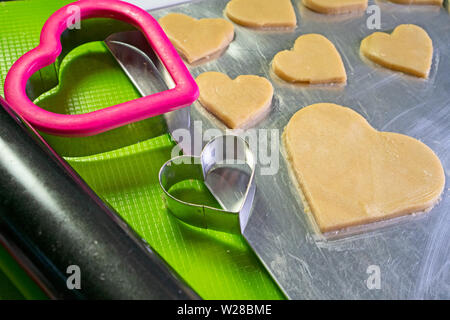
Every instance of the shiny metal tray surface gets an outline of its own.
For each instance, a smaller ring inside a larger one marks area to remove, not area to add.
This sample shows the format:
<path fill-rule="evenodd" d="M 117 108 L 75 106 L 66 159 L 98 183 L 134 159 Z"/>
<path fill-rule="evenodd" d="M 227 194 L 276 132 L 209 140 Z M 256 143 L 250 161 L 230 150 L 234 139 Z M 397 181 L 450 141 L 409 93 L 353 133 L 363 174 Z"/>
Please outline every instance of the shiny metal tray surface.
<path fill-rule="evenodd" d="M 369 1 L 369 5 L 376 4 L 381 10 L 381 31 L 390 32 L 399 24 L 412 23 L 423 27 L 432 39 L 435 50 L 429 79 L 425 80 L 388 70 L 367 61 L 360 56 L 359 45 L 362 39 L 376 30 L 369 30 L 366 25 L 369 14 L 333 16 L 317 14 L 303 7 L 300 0 L 293 0 L 298 22 L 294 31 L 258 31 L 235 25 L 235 39 L 220 58 L 189 68 L 194 76 L 206 71 L 218 71 L 226 73 L 232 78 L 242 74 L 262 75 L 272 82 L 275 91 L 271 113 L 255 128 L 279 129 L 281 142 L 281 133 L 292 115 L 301 108 L 317 102 L 331 102 L 350 107 L 366 118 L 377 130 L 398 132 L 417 138 L 432 148 L 440 158 L 446 172 L 447 183 L 441 201 L 431 212 L 408 219 L 402 219 L 388 226 L 379 225 L 377 229 L 326 241 L 315 232 L 298 196 L 283 155 L 279 157 L 280 168 L 276 176 L 256 174 L 257 192 L 252 214 L 244 232 L 266 267 L 290 299 L 393 299 L 450 298 L 450 200 L 449 196 L 450 140 L 450 18 L 447 8 L 396 5 L 383 1 Z M 272 74 L 270 65 L 273 57 L 279 51 L 292 48 L 296 37 L 308 33 L 321 33 L 335 44 L 343 59 L 348 77 L 347 86 L 306 86 L 287 84 Z M 222 17 L 227 0 L 206 0 L 153 11 L 152 15 L 159 18 L 170 12 L 181 12 L 196 18 Z M 197 101 L 191 111 L 193 119 L 202 121 L 203 129 L 218 127 L 225 128 L 203 113 Z M 367 281 L 379 267 L 380 289 L 371 287 Z"/>

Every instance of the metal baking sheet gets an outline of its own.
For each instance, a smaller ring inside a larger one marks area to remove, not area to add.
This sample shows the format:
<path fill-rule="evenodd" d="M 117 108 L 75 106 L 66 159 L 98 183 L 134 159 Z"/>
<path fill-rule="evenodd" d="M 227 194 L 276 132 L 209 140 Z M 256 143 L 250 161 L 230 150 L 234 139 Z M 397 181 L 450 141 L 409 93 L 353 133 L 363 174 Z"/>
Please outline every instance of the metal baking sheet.
<path fill-rule="evenodd" d="M 369 1 L 369 5 L 377 4 L 381 10 L 381 31 L 391 32 L 398 24 L 411 23 L 424 27 L 432 39 L 435 50 L 429 79 L 425 80 L 388 70 L 362 59 L 359 53 L 359 44 L 362 39 L 376 30 L 369 30 L 366 24 L 369 14 L 333 16 L 317 14 L 303 7 L 300 0 L 293 2 L 299 24 L 294 31 L 258 31 L 235 25 L 235 39 L 220 58 L 195 66 L 189 66 L 194 77 L 206 71 L 218 71 L 226 73 L 232 78 L 242 74 L 262 75 L 271 81 L 275 89 L 272 111 L 256 128 L 279 129 L 278 141 L 281 145 L 281 133 L 293 114 L 303 107 L 320 102 L 331 102 L 350 107 L 366 118 L 372 126 L 379 130 L 397 132 L 417 138 L 433 149 L 441 160 L 449 181 L 450 153 L 450 20 L 447 8 L 427 6 L 402 6 L 383 1 Z M 261 175 L 260 170 L 256 175 L 257 193 L 253 211 L 245 231 L 268 270 L 273 274 L 289 299 L 394 299 L 450 298 L 450 204 L 448 181 L 440 202 L 431 212 L 388 226 L 335 240 L 324 240 L 316 234 L 297 194 L 284 159 L 280 153 L 279 160 L 280 170 L 274 175 Z M 285 83 L 272 74 L 270 65 L 273 57 L 279 51 L 292 48 L 296 37 L 308 33 L 321 33 L 335 44 L 343 59 L 348 77 L 347 86 L 304 86 Z M 157 18 L 171 12 L 181 12 L 196 18 L 224 17 L 225 0 L 206 0 L 150 12 Z M 222 127 L 202 111 L 197 102 L 192 109 L 192 118 L 202 121 L 203 129 Z M 379 286 L 368 286 L 368 281 L 379 270 Z"/>

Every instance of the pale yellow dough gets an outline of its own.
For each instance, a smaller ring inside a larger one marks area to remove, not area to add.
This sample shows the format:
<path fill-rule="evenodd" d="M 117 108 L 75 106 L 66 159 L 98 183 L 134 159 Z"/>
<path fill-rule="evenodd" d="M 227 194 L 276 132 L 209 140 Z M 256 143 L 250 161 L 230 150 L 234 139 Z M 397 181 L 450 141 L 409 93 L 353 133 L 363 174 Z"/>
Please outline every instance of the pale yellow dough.
<path fill-rule="evenodd" d="M 385 67 L 395 70 L 400 71 L 419 77 L 427 78 L 431 67 L 433 54 L 433 46 L 432 41 L 425 30 L 413 24 L 404 24 L 396 27 L 391 35 L 381 32 L 375 32 L 364 39 L 361 43 L 360 50 L 362 54 L 371 60 Z"/>
<path fill-rule="evenodd" d="M 276 54 L 272 62 L 272 66 L 274 73 L 284 80 L 290 82 L 300 82 L 313 84 L 324 83 L 339 83 L 346 82 L 347 78 L 345 68 L 339 53 L 333 44 L 325 37 L 319 34 L 307 34 L 299 37 L 295 42 L 293 50 L 285 50 Z"/>
<path fill-rule="evenodd" d="M 337 14 L 355 12 L 363 11 L 367 8 L 368 0 L 303 0 L 303 5 L 312 10 L 320 13 L 331 14 Z"/>
<path fill-rule="evenodd" d="M 233 24 L 226 20 L 221 18 L 217 18 L 211 19 L 207 18 L 198 20 L 186 15 L 178 13 L 171 13 L 159 19 L 159 23 L 166 33 L 168 37 L 174 46 L 189 63 L 192 63 L 202 59 L 207 58 L 225 49 L 234 38 L 234 28 Z"/>
<path fill-rule="evenodd" d="M 233 80 L 223 73 L 217 72 L 205 72 L 197 77 L 196 80 L 200 90 L 199 100 L 203 107 L 224 123 L 227 126 L 232 129 L 239 128 L 247 128 L 252 126 L 267 114 L 270 110 L 273 94 L 273 88 L 271 83 L 265 78 L 253 75 L 242 75 Z"/>
<path fill-rule="evenodd" d="M 443 2 L 443 0 L 388 0 L 391 2 L 401 4 L 405 4 L 422 5 L 438 5 L 442 6 Z"/>
<path fill-rule="evenodd" d="M 445 182 L 445 175 L 440 161 L 430 148 L 418 140 L 402 134 L 376 131 L 362 116 L 348 108 L 328 103 L 307 106 L 294 114 L 285 129 L 283 138 L 289 161 L 298 182 L 321 232 L 328 232 L 427 210 L 436 204 L 443 190 Z"/>
<path fill-rule="evenodd" d="M 296 17 L 294 9 L 290 0 L 231 0 L 227 5 L 225 11 L 228 18 L 236 23 L 247 27 L 260 28 L 292 28 L 296 26 Z"/>

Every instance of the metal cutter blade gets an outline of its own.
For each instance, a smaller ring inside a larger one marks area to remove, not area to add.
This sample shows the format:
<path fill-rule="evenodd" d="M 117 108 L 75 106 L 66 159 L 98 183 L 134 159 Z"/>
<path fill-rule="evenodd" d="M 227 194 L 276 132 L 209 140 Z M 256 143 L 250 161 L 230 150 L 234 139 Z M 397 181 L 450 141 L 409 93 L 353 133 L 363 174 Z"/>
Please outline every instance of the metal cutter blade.
<path fill-rule="evenodd" d="M 174 88 L 175 84 L 161 61 L 150 46 L 140 31 L 127 31 L 113 34 L 104 41 L 110 51 L 123 70 L 142 96 L 144 96 Z M 192 130 L 190 123 L 190 107 L 186 107 L 175 111 L 164 114 L 169 133 L 172 135 L 181 149 L 182 149 L 184 154 L 192 154 L 194 151 L 191 145 L 181 140 L 178 142 L 173 132 L 178 129 Z"/>

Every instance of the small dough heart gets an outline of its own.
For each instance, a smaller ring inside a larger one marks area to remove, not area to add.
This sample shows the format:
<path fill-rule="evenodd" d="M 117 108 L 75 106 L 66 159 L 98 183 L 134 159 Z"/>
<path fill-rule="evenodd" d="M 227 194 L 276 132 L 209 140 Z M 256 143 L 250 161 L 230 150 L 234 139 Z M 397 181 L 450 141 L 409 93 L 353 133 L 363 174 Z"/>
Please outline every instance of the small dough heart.
<path fill-rule="evenodd" d="M 220 52 L 226 48 L 234 38 L 234 29 L 233 24 L 226 20 L 221 18 L 217 18 L 211 19 L 207 18 L 198 20 L 186 15 L 178 13 L 171 13 L 159 19 L 159 23 L 166 33 L 168 37 L 174 46 L 189 63 L 192 63 Z"/>
<path fill-rule="evenodd" d="M 205 72 L 197 77 L 196 80 L 200 90 L 200 95 L 199 100 L 203 107 L 214 115 L 230 128 L 247 128 L 252 126 L 262 119 L 269 111 L 273 95 L 273 88 L 271 83 L 265 78 L 253 75 L 242 75 L 233 80 L 223 73 L 217 72 Z"/>
<path fill-rule="evenodd" d="M 284 130 L 283 139 L 289 162 L 309 207 L 321 231 L 328 232 L 418 212 L 432 208 L 438 201 L 443 190 L 445 182 L 445 175 L 439 159 L 430 148 L 418 140 L 402 134 L 376 131 L 362 116 L 349 108 L 327 103 L 321 103 L 306 107 L 295 113 Z"/>
<path fill-rule="evenodd" d="M 296 25 L 296 17 L 294 9 L 290 0 L 231 0 L 227 5 L 225 11 L 229 19 L 243 26 L 257 28 L 294 28 Z"/>
<path fill-rule="evenodd" d="M 368 4 L 368 0 L 303 0 L 303 5 L 312 10 L 320 13 L 331 14 L 337 14 L 355 12 L 362 11 L 366 10 Z"/>
<path fill-rule="evenodd" d="M 388 0 L 391 2 L 399 4 L 405 4 L 422 5 L 438 5 L 442 6 L 443 2 L 443 0 Z"/>
<path fill-rule="evenodd" d="M 319 34 L 307 34 L 301 36 L 296 40 L 292 51 L 286 50 L 280 52 L 275 55 L 272 64 L 273 71 L 281 78 L 289 82 L 300 82 L 313 84 L 324 83 L 339 83 L 346 82 L 347 78 L 345 68 L 339 53 L 333 44 L 325 37 Z"/>
<path fill-rule="evenodd" d="M 432 41 L 425 30 L 413 24 L 404 24 L 396 27 L 391 35 L 381 32 L 376 32 L 363 39 L 361 43 L 360 50 L 364 56 L 381 65 L 390 69 L 404 72 L 419 77 L 427 78 L 431 67 L 433 54 L 433 46 Z"/>

